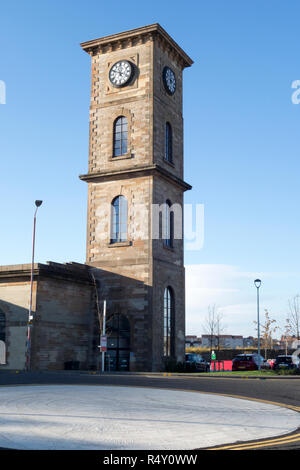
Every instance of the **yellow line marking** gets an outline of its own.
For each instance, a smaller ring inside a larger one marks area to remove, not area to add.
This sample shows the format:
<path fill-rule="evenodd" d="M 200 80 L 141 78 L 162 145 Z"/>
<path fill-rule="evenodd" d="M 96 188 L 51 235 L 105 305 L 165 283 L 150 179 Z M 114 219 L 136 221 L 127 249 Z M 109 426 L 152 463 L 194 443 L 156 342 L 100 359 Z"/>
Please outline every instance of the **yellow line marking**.
<path fill-rule="evenodd" d="M 269 447 L 275 445 L 282 445 L 300 441 L 300 437 L 293 439 L 287 439 L 276 443 L 273 442 L 261 444 L 260 443 L 259 441 L 256 445 L 248 446 L 241 446 L 231 450 L 247 450 L 256 449 L 264 447 Z"/>
<path fill-rule="evenodd" d="M 300 434 L 295 434 L 288 437 L 282 437 L 268 440 L 264 440 L 255 442 L 247 443 L 240 443 L 235 445 L 231 445 L 219 447 L 218 448 L 210 449 L 208 450 L 223 450 L 227 449 L 234 450 L 238 450 L 252 448 L 268 446 L 276 444 L 281 444 L 291 442 L 295 442 L 299 440 L 300 440 Z"/>

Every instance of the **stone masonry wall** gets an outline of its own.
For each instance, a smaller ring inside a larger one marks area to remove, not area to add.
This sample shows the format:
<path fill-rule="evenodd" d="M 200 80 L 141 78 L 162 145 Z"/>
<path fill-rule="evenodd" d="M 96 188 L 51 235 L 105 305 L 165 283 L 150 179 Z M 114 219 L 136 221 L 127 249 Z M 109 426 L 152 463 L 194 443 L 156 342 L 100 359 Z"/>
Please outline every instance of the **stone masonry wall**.
<path fill-rule="evenodd" d="M 93 292 L 91 286 L 83 283 L 73 282 L 60 279 L 53 279 L 44 277 L 39 279 L 38 285 L 36 313 L 34 331 L 32 343 L 32 368 L 40 370 L 47 369 L 64 369 L 65 362 L 74 361 L 79 361 L 81 370 L 89 367 L 88 363 L 91 334 L 93 323 Z"/>
<path fill-rule="evenodd" d="M 4 282 L 0 283 L 0 310 L 5 314 L 6 320 L 6 365 L 0 365 L 0 369 L 18 369 L 23 370 L 25 367 L 25 359 L 27 332 L 28 310 L 29 306 L 30 286 L 29 282 L 20 281 L 18 282 Z M 34 283 L 33 293 L 35 293 L 36 289 L 36 283 Z M 34 306 L 34 298 L 33 300 L 33 308 Z"/>
<path fill-rule="evenodd" d="M 182 69 L 175 57 L 171 56 L 167 50 L 163 46 L 163 44 L 154 42 L 154 62 L 153 85 L 153 110 L 154 128 L 153 143 L 154 161 L 170 172 L 178 177 L 183 179 L 183 128 L 182 105 Z M 169 95 L 165 90 L 162 78 L 163 70 L 164 66 L 168 66 L 174 71 L 176 78 L 176 91 L 173 95 Z M 166 122 L 169 122 L 172 128 L 173 146 L 172 144 L 173 164 L 165 160 L 165 128 Z"/>
<path fill-rule="evenodd" d="M 92 57 L 92 82 L 90 116 L 90 144 L 89 173 L 101 171 L 117 171 L 132 167 L 136 167 L 151 162 L 152 158 L 152 104 L 148 97 L 151 92 L 152 62 L 152 41 L 136 40 L 134 45 L 126 49 L 116 47 L 110 53 L 102 54 L 97 54 Z M 111 67 L 115 62 L 123 59 L 128 60 L 137 67 L 133 84 L 121 89 L 116 89 L 110 85 L 108 74 Z M 121 115 L 127 116 L 129 132 L 128 139 L 128 150 L 127 155 L 112 159 L 113 139 L 113 124 L 115 119 Z"/>

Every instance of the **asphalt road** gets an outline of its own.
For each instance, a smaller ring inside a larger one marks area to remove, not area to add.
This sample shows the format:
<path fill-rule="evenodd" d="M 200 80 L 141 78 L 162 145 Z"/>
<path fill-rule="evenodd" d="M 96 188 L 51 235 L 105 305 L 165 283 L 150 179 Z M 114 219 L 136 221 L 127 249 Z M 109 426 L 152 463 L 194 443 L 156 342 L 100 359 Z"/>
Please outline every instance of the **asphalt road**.
<path fill-rule="evenodd" d="M 0 385 L 41 384 L 81 384 L 153 387 L 164 389 L 173 389 L 189 391 L 195 391 L 240 397 L 266 401 L 288 406 L 300 413 L 300 378 L 294 377 L 286 378 L 282 377 L 274 378 L 247 378 L 199 376 L 195 377 L 187 376 L 164 376 L 160 374 L 120 374 L 116 373 L 106 374 L 71 371 L 61 372 L 12 372 L 0 371 Z M 300 429 L 291 435 L 278 439 L 273 439 L 241 444 L 233 443 L 233 446 L 219 447 L 224 449 L 257 450 L 300 450 Z"/>

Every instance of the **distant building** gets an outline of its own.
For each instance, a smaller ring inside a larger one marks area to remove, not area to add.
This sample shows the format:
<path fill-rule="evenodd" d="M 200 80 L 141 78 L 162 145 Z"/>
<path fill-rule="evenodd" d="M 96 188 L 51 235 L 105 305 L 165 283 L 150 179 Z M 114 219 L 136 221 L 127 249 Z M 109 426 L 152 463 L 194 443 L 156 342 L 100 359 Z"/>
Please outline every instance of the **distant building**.
<path fill-rule="evenodd" d="M 218 347 L 223 348 L 233 349 L 241 347 L 242 349 L 243 345 L 243 336 L 237 335 L 202 335 L 202 347 L 207 348 L 211 347 L 218 348 Z"/>
<path fill-rule="evenodd" d="M 185 344 L 186 348 L 189 347 L 200 347 L 202 346 L 202 342 L 200 337 L 199 339 L 196 335 L 187 335 L 185 340 Z"/>
<path fill-rule="evenodd" d="M 257 338 L 255 338 L 251 336 L 244 338 L 243 339 L 243 347 L 256 347 L 257 345 Z"/>
<path fill-rule="evenodd" d="M 279 350 L 277 349 L 281 349 L 281 344 L 280 340 L 276 339 L 272 339 L 271 346 L 272 344 L 272 349 Z"/>
<path fill-rule="evenodd" d="M 287 348 L 290 349 L 297 349 L 299 346 L 300 348 L 300 340 L 297 339 L 295 335 L 291 336 L 282 335 L 280 341 L 280 348 L 283 349 Z"/>

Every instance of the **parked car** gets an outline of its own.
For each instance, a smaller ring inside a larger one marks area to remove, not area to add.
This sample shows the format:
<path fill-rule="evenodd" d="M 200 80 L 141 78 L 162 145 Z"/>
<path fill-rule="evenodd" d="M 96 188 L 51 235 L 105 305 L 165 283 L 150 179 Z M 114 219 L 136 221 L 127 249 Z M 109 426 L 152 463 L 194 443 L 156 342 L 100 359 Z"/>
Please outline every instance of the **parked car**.
<path fill-rule="evenodd" d="M 289 355 L 278 355 L 276 359 L 273 368 L 274 370 L 285 369 L 294 369 L 298 367 L 299 367 L 299 362 L 297 362 L 295 361 L 293 356 Z"/>
<path fill-rule="evenodd" d="M 255 354 L 240 354 L 233 359 L 232 362 L 232 369 L 233 371 L 254 370 L 258 370 L 258 369 L 259 357 L 260 359 L 260 365 L 262 369 L 270 368 L 270 366 L 265 359 L 257 354 L 253 353 Z"/>
<path fill-rule="evenodd" d="M 206 361 L 200 354 L 193 353 L 189 353 L 185 355 L 186 370 L 194 370 L 200 372 L 209 372 L 210 370 L 210 362 Z"/>

